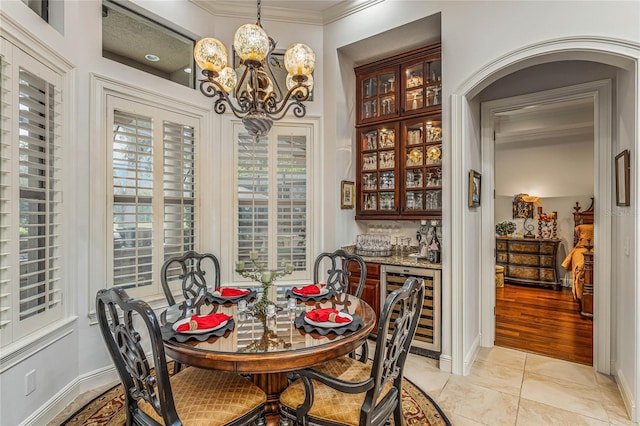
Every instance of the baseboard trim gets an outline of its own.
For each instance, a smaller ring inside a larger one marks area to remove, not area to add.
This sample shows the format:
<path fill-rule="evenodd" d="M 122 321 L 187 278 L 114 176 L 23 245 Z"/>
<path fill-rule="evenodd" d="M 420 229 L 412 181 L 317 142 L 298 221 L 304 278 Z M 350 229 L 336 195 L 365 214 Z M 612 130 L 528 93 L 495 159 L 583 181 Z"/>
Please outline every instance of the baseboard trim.
<path fill-rule="evenodd" d="M 452 359 L 451 355 L 445 355 L 441 354 L 439 360 L 439 366 L 440 370 L 448 373 L 452 373 Z"/>
<path fill-rule="evenodd" d="M 467 353 L 464 359 L 463 370 L 463 376 L 467 376 L 470 372 L 474 362 L 477 357 L 479 351 L 480 345 L 480 339 L 481 339 L 480 335 L 477 335 L 470 349 Z"/>
<path fill-rule="evenodd" d="M 622 372 L 618 368 L 616 376 L 616 382 L 626 408 L 628 414 L 632 422 L 638 422 L 637 414 L 634 396 Z"/>
<path fill-rule="evenodd" d="M 54 418 L 80 395 L 85 392 L 108 384 L 117 382 L 119 380 L 115 367 L 112 365 L 94 371 L 78 377 L 62 389 L 48 401 L 40 407 L 30 416 L 21 423 L 21 426 L 36 426 L 50 423 Z"/>

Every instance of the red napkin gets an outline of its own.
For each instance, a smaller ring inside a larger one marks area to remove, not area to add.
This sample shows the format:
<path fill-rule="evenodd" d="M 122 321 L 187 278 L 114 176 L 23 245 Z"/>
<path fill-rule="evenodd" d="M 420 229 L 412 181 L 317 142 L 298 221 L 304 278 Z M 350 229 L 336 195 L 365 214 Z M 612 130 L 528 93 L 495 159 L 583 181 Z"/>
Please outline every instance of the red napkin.
<path fill-rule="evenodd" d="M 316 295 L 320 293 L 320 286 L 324 286 L 320 284 L 310 284 L 312 285 L 308 285 L 301 288 L 292 288 L 294 289 L 292 291 L 296 294 L 303 296 L 307 296 Z"/>
<path fill-rule="evenodd" d="M 215 313 L 207 315 L 201 316 L 195 315 L 190 318 L 190 321 L 180 325 L 176 329 L 177 332 L 191 331 L 199 329 L 206 329 L 213 328 L 228 320 L 232 318 L 232 317 L 223 313 Z"/>
<path fill-rule="evenodd" d="M 221 296 L 224 297 L 233 297 L 245 295 L 249 293 L 249 290 L 245 289 L 229 288 L 222 288 L 221 292 Z"/>
<path fill-rule="evenodd" d="M 326 322 L 345 323 L 352 321 L 346 317 L 339 316 L 339 311 L 334 309 L 328 308 L 323 308 L 321 309 L 316 309 L 306 313 L 306 317 L 313 321 L 318 322 Z"/>

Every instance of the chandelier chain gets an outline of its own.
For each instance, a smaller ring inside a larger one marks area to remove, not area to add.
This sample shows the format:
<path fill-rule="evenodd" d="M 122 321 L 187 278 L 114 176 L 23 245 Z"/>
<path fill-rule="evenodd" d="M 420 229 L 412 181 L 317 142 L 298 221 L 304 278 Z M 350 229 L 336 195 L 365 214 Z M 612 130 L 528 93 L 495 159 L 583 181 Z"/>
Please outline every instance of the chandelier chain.
<path fill-rule="evenodd" d="M 257 26 L 258 24 L 261 28 L 261 0 L 257 0 Z"/>

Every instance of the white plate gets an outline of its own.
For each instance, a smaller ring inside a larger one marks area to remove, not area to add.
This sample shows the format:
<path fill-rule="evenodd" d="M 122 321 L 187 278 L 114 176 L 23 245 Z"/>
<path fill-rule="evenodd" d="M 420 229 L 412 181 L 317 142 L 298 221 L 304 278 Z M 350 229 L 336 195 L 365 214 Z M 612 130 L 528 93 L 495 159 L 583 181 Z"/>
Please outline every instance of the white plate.
<path fill-rule="evenodd" d="M 335 328 L 344 326 L 348 325 L 353 321 L 353 317 L 349 314 L 344 312 L 338 312 L 338 316 L 344 317 L 349 319 L 349 322 L 343 322 L 339 323 L 327 321 L 328 322 L 318 322 L 308 319 L 305 313 L 304 318 L 305 322 L 311 325 L 323 328 Z"/>
<path fill-rule="evenodd" d="M 244 294 L 235 296 L 222 296 L 221 292 L 216 290 L 217 291 L 212 292 L 212 295 L 219 298 L 224 299 L 231 300 L 247 296 L 250 292 L 250 291 Z"/>
<path fill-rule="evenodd" d="M 225 320 L 217 326 L 212 328 L 205 329 L 189 330 L 180 332 L 178 333 L 185 334 L 203 334 L 209 332 L 214 331 L 223 327 L 228 323 L 228 320 Z M 177 328 L 181 325 L 189 322 L 191 318 L 186 318 L 176 322 L 173 326 L 173 330 L 177 332 Z"/>
<path fill-rule="evenodd" d="M 319 294 L 316 294 L 305 296 L 299 293 L 292 289 L 292 292 L 298 296 L 305 297 L 309 297 L 320 296 L 325 295 L 329 293 L 329 289 L 326 286 L 321 289 L 320 290 Z"/>

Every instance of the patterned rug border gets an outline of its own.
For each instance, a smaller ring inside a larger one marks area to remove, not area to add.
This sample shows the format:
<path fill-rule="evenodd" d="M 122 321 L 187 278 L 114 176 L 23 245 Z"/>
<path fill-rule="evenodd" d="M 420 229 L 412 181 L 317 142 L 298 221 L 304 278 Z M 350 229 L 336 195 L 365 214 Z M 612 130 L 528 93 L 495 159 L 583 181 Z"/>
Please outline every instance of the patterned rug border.
<path fill-rule="evenodd" d="M 79 424 L 78 416 L 90 406 L 97 403 L 102 399 L 105 405 L 99 408 L 103 408 L 109 401 L 113 401 L 118 395 L 123 393 L 122 384 L 118 384 L 106 390 L 86 403 L 67 418 L 60 426 L 64 426 L 89 425 L 84 421 L 94 417 L 100 410 L 99 409 L 92 413 L 88 413 L 87 419 L 83 420 Z M 450 421 L 437 403 L 422 389 L 406 377 L 403 377 L 403 392 L 410 394 L 409 387 L 414 392 L 425 398 L 437 413 L 436 418 L 441 421 L 443 426 L 452 426 Z M 123 424 L 124 424 L 126 415 L 123 394 L 121 399 L 122 407 L 118 410 L 121 415 Z M 114 420 L 118 414 L 112 416 L 109 412 L 109 420 Z M 405 423 L 409 426 L 416 423 L 408 423 L 405 415 Z M 108 398 L 105 398 L 113 392 L 118 392 Z M 90 425 L 100 424 L 94 422 Z"/>
<path fill-rule="evenodd" d="M 429 396 L 426 392 L 414 383 L 409 379 L 403 376 L 403 381 L 407 382 L 424 397 L 427 399 L 439 414 L 441 419 L 446 426 L 452 426 L 450 421 L 441 408 L 433 398 Z"/>

